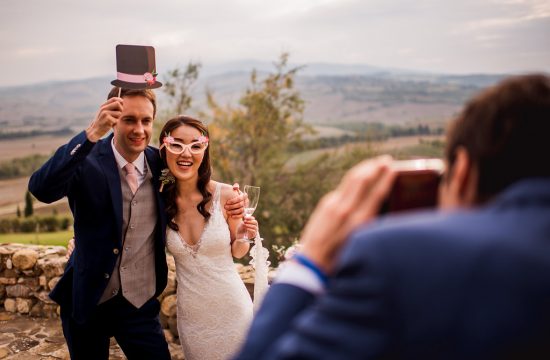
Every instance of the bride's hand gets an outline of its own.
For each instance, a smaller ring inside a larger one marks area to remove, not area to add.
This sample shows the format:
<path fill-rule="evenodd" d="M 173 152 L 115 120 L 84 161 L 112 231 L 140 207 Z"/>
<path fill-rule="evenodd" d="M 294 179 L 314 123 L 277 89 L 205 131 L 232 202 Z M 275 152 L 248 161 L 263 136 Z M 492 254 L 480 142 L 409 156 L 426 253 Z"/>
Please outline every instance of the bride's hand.
<path fill-rule="evenodd" d="M 251 216 L 244 216 L 243 221 L 247 230 L 247 235 L 249 239 L 253 239 L 257 236 L 259 228 L 258 222 L 257 221 L 254 216 L 250 215 Z"/>

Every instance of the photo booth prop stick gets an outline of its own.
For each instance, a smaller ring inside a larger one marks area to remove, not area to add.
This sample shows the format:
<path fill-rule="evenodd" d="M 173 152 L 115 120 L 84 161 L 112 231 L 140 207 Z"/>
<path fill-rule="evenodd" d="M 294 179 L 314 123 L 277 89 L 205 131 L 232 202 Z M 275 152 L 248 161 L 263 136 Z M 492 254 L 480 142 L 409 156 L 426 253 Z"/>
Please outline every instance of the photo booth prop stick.
<path fill-rule="evenodd" d="M 112 85 L 119 87 L 119 98 L 122 88 L 133 89 L 155 89 L 161 87 L 162 83 L 158 82 L 156 79 L 157 74 L 155 60 L 155 49 L 151 46 L 129 45 L 120 44 L 116 46 L 117 78 L 111 82 Z"/>

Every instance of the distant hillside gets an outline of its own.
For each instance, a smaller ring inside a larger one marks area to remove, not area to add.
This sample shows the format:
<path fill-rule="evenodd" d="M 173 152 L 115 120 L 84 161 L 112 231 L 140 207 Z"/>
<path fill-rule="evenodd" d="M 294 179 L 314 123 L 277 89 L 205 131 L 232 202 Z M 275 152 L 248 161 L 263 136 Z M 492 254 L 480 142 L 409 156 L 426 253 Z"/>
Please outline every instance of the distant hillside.
<path fill-rule="evenodd" d="M 495 75 L 470 75 L 466 76 L 422 74 L 397 71 L 384 71 L 366 66 L 350 66 L 339 67 L 328 64 L 316 64 L 308 71 L 304 70 L 297 80 L 297 85 L 306 101 L 305 121 L 314 124 L 323 124 L 336 127 L 342 124 L 362 122 L 378 122 L 386 124 L 439 123 L 446 121 L 458 110 L 466 99 L 483 87 L 493 84 L 503 76 Z M 110 88 L 110 77 L 45 83 L 29 86 L 0 88 L 0 133 L 10 132 L 57 131 L 64 129 L 80 130 L 89 124 Z M 249 81 L 249 71 L 217 73 L 211 69 L 200 77 L 194 88 L 194 107 L 190 113 L 205 109 L 205 89 L 211 89 L 219 103 L 236 105 Z M 158 90 L 160 108 L 167 104 L 163 92 Z"/>

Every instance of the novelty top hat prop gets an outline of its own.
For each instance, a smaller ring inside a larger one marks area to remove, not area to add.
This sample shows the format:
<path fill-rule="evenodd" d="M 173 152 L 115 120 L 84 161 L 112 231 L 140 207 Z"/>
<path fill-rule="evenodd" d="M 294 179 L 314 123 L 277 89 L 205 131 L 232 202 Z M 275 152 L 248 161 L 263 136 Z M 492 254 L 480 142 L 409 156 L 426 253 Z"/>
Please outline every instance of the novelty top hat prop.
<path fill-rule="evenodd" d="M 154 48 L 150 46 L 126 45 L 116 45 L 117 74 L 117 79 L 110 83 L 121 88 L 134 89 L 153 89 L 161 87 L 162 83 L 156 81 L 155 52 Z"/>

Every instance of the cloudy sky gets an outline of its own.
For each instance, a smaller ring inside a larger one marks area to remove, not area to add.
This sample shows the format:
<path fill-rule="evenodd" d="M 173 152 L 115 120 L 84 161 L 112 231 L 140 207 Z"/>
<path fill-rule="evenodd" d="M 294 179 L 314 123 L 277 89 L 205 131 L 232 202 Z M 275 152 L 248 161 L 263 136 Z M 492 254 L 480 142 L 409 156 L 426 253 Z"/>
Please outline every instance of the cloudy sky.
<path fill-rule="evenodd" d="M 192 60 L 208 65 L 237 60 L 275 60 L 282 51 L 291 53 L 291 62 L 301 64 L 317 62 L 360 64 L 435 72 L 456 73 L 550 71 L 550 0 L 157 0 L 148 2 L 141 0 L 1 0 L 2 19 L 0 23 L 1 69 L 0 86 L 27 84 L 50 80 L 76 79 L 115 74 L 115 44 L 154 45 L 157 55 L 157 69 L 160 73 L 178 65 L 183 65 Z"/>

